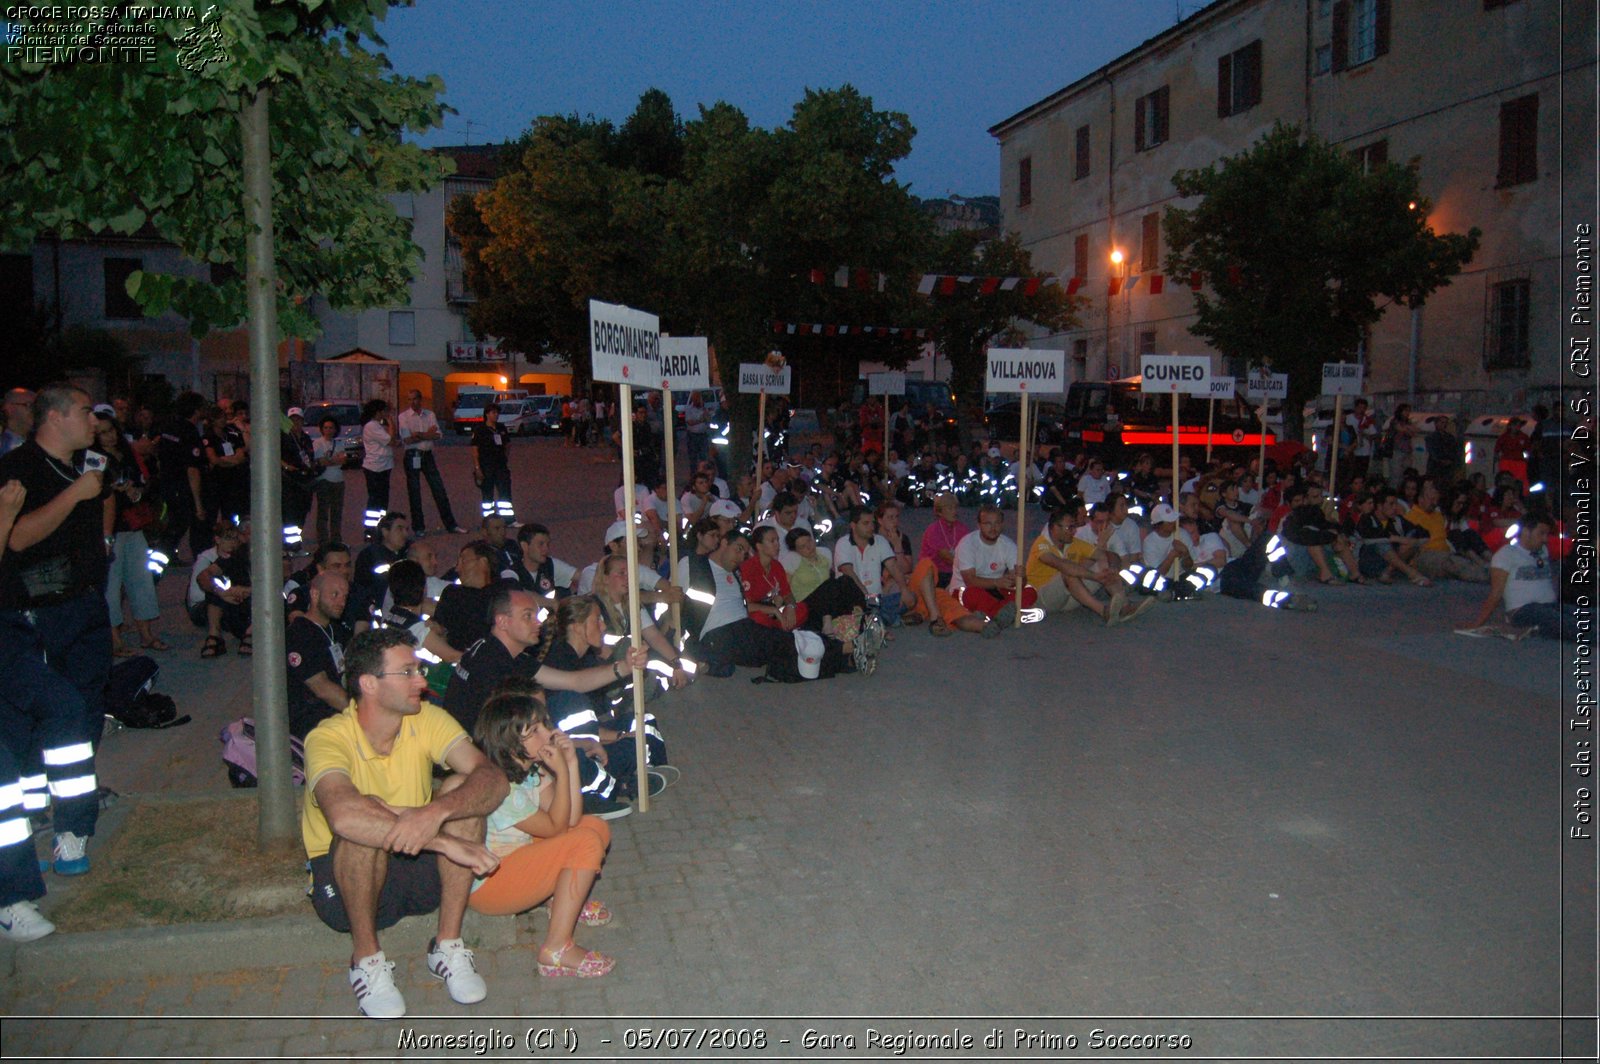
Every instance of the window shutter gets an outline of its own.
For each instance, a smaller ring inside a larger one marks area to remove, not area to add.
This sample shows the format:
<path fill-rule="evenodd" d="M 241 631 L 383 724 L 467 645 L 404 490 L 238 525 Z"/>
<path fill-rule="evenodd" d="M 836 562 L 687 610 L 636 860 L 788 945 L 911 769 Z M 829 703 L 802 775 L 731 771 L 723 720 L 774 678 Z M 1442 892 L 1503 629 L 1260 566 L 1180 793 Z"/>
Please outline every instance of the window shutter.
<path fill-rule="evenodd" d="M 1375 36 L 1374 57 L 1382 56 L 1388 53 L 1390 49 L 1391 25 L 1391 0 L 1376 0 L 1375 11 Z"/>
<path fill-rule="evenodd" d="M 1155 117 L 1154 143 L 1158 144 L 1165 143 L 1169 138 L 1168 112 L 1169 89 L 1166 85 L 1156 91 L 1154 103 Z"/>
<path fill-rule="evenodd" d="M 1348 68 L 1349 8 L 1348 0 L 1336 0 L 1332 8 L 1331 25 L 1332 71 L 1338 72 Z"/>
<path fill-rule="evenodd" d="M 1078 278 L 1086 278 L 1088 270 L 1088 261 L 1089 255 L 1087 234 L 1079 234 L 1074 241 L 1074 276 Z"/>
<path fill-rule="evenodd" d="M 1224 119 L 1234 112 L 1232 96 L 1233 75 L 1232 70 L 1233 55 L 1224 55 L 1218 59 L 1217 76 L 1217 116 Z"/>
<path fill-rule="evenodd" d="M 1144 150 L 1146 146 L 1146 98 L 1142 97 L 1135 102 L 1135 123 L 1134 134 L 1135 150 Z"/>
<path fill-rule="evenodd" d="M 1261 102 L 1263 65 L 1263 47 L 1261 39 L 1249 43 L 1243 51 L 1243 68 L 1242 101 L 1236 106 L 1236 110 L 1243 110 L 1257 105 Z"/>
<path fill-rule="evenodd" d="M 1155 271 L 1159 266 L 1160 217 L 1158 213 L 1152 212 L 1143 216 L 1142 223 L 1141 258 L 1141 271 Z"/>
<path fill-rule="evenodd" d="M 1387 152 L 1388 146 L 1387 139 L 1382 139 L 1372 144 L 1367 150 L 1367 164 L 1369 172 L 1383 166 L 1387 163 Z"/>
<path fill-rule="evenodd" d="M 1018 206 L 1025 206 L 1031 204 L 1031 157 L 1025 157 L 1019 161 L 1018 182 Z"/>
<path fill-rule="evenodd" d="M 1090 127 L 1086 125 L 1078 128 L 1076 135 L 1075 179 L 1081 179 L 1089 176 L 1091 165 L 1091 142 Z"/>

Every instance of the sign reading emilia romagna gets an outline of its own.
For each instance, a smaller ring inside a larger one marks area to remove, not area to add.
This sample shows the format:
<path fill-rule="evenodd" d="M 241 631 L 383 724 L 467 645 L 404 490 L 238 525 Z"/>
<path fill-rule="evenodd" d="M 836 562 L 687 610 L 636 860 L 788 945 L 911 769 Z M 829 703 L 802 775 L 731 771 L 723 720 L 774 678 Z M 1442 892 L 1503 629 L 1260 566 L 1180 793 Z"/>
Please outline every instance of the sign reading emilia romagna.
<path fill-rule="evenodd" d="M 661 386 L 659 317 L 625 306 L 590 300 L 592 376 L 595 381 L 653 388 Z"/>
<path fill-rule="evenodd" d="M 706 337 L 662 337 L 660 341 L 660 372 L 663 388 L 674 391 L 683 391 L 709 388 L 708 343 Z"/>
<path fill-rule="evenodd" d="M 739 367 L 739 380 L 738 393 L 743 394 L 765 394 L 790 395 L 791 383 L 791 367 L 787 366 L 775 372 L 766 363 L 741 363 Z"/>
<path fill-rule="evenodd" d="M 1210 393 L 1210 358 L 1205 356 L 1161 355 L 1141 355 L 1141 391 L 1147 393 L 1181 393 L 1207 397 Z"/>
<path fill-rule="evenodd" d="M 991 349 L 987 352 L 986 392 L 993 393 L 1059 394 L 1066 391 L 1065 352 L 1057 350 L 1013 349 Z"/>

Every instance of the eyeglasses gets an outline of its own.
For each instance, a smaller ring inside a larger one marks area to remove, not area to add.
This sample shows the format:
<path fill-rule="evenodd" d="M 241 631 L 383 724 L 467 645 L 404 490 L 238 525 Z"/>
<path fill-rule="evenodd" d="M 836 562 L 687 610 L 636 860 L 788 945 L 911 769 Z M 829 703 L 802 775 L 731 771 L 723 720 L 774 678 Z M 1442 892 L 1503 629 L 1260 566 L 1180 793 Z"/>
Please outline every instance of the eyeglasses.
<path fill-rule="evenodd" d="M 373 674 L 378 677 L 395 676 L 400 676 L 409 679 L 422 675 L 423 671 L 420 667 L 414 666 L 410 666 L 400 670 L 381 671 Z"/>

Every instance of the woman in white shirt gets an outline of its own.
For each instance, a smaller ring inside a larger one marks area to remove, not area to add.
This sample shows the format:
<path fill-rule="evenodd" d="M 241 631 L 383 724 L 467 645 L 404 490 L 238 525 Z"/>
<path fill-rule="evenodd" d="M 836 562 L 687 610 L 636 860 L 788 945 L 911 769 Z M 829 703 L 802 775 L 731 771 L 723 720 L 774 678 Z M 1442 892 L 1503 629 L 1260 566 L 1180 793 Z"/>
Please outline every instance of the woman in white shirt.
<path fill-rule="evenodd" d="M 395 429 L 388 403 L 381 399 L 371 399 L 362 409 L 362 438 L 364 450 L 362 465 L 366 482 L 367 497 L 364 524 L 369 538 L 373 537 L 378 523 L 387 512 L 389 502 L 391 475 L 394 463 L 393 444 Z"/>
<path fill-rule="evenodd" d="M 338 438 L 339 425 L 332 416 L 323 418 L 319 426 L 319 436 L 312 442 L 313 460 L 318 475 L 313 484 L 313 494 L 317 505 L 316 546 L 341 540 L 344 502 L 344 465 L 346 450 L 344 442 Z"/>

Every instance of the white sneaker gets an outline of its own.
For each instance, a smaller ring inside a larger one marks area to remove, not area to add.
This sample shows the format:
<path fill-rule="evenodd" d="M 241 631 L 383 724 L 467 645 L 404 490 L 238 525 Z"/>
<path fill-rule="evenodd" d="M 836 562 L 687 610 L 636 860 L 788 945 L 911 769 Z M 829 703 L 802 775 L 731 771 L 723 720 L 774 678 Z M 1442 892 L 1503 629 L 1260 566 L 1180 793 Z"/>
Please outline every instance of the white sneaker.
<path fill-rule="evenodd" d="M 32 901 L 23 900 L 0 908 L 0 938 L 14 942 L 28 942 L 43 938 L 56 930 L 55 925 L 42 915 Z"/>
<path fill-rule="evenodd" d="M 394 984 L 392 974 L 395 964 L 386 960 L 385 953 L 381 951 L 361 960 L 349 970 L 350 983 L 355 993 L 360 1012 L 368 1018 L 383 1019 L 398 1019 L 406 1014 L 404 998 Z"/>
<path fill-rule="evenodd" d="M 459 1004 L 472 1004 L 483 1001 L 487 995 L 486 983 L 476 971 L 473 952 L 465 946 L 461 938 L 450 940 L 436 940 L 427 957 L 427 964 L 431 973 L 444 981 L 451 998 Z"/>

